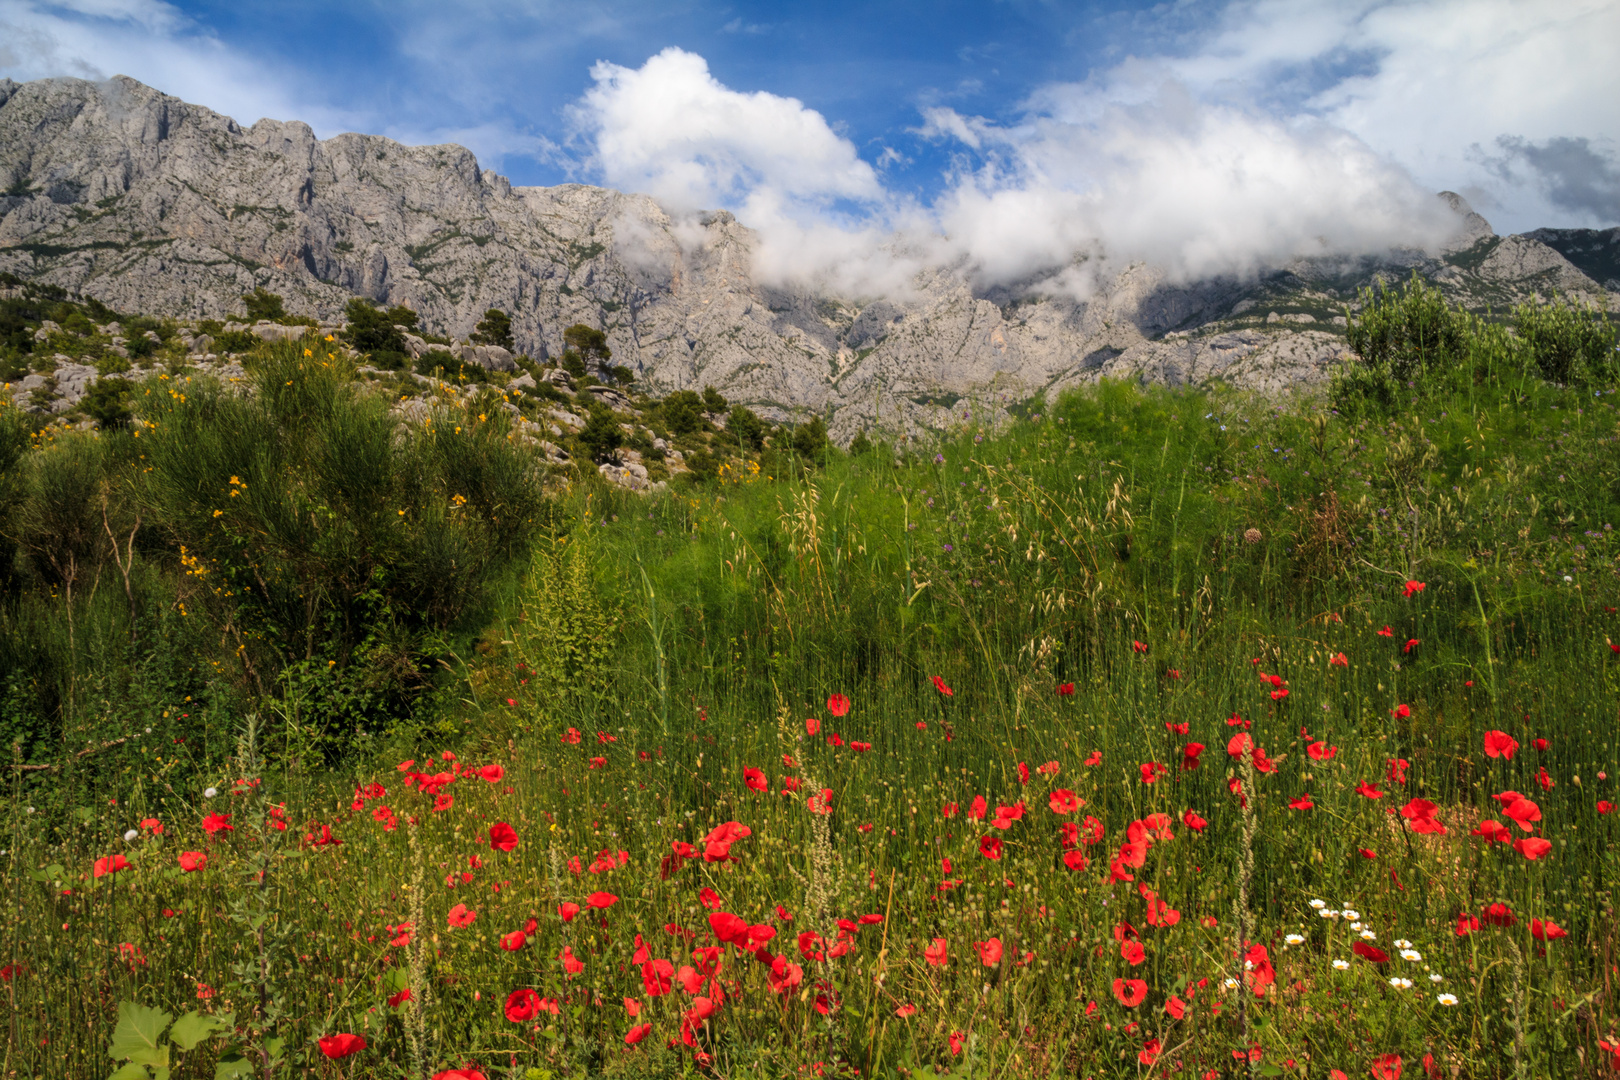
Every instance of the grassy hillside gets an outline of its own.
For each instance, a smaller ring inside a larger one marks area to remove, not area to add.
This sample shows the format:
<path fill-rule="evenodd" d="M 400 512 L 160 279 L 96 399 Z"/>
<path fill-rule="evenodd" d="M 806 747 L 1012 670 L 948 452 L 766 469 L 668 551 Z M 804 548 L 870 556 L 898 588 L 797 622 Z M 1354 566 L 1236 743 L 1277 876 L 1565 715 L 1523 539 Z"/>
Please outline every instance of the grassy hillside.
<path fill-rule="evenodd" d="M 10 915 L 0 935 L 10 1005 L 7 1074 L 104 1076 L 161 1024 L 121 1002 L 198 1016 L 168 1048 L 173 1075 L 374 1076 L 786 1075 L 1047 1076 L 1434 1074 L 1475 1077 L 1607 1075 L 1618 1022 L 1610 998 L 1620 654 L 1620 482 L 1612 330 L 1564 308 L 1487 326 L 1411 290 L 1376 303 L 1355 326 L 1370 362 L 1323 399 L 1281 401 L 1111 385 L 1038 407 L 1008 431 L 982 428 L 971 409 L 937 446 L 789 453 L 789 436 L 654 497 L 628 493 L 583 470 L 543 491 L 505 431 L 439 415 L 424 429 L 395 428 L 338 368 L 265 349 L 251 397 L 159 388 L 154 428 L 20 443 L 4 473 L 27 494 L 5 531 L 20 545 L 2 627 L 15 703 L 56 672 L 57 714 L 10 713 L 23 732 L 8 803 Z M 70 484 L 108 495 L 107 533 L 139 539 L 67 597 L 65 526 L 28 518 Z"/>

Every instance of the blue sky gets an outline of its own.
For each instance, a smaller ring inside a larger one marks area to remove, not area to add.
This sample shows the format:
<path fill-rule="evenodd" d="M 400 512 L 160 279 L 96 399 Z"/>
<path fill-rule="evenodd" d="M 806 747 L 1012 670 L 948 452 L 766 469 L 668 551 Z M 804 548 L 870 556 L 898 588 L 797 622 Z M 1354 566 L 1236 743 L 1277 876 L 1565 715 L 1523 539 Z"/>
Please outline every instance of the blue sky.
<path fill-rule="evenodd" d="M 674 211 L 723 205 L 780 242 L 848 264 L 850 237 L 862 237 L 867 255 L 893 234 L 950 239 L 947 253 L 1004 280 L 1056 271 L 1088 250 L 1158 261 L 1185 275 L 1242 270 L 1323 246 L 1352 252 L 1430 234 L 1434 190 L 1459 190 L 1504 233 L 1545 225 L 1620 225 L 1619 0 L 1173 0 L 1168 3 L 918 0 L 882 4 L 493 0 L 470 3 L 169 0 L 0 0 L 0 74 L 16 78 L 126 75 L 249 123 L 262 116 L 307 121 L 323 136 L 356 129 L 413 143 L 459 141 L 518 184 L 596 182 L 653 195 Z"/>

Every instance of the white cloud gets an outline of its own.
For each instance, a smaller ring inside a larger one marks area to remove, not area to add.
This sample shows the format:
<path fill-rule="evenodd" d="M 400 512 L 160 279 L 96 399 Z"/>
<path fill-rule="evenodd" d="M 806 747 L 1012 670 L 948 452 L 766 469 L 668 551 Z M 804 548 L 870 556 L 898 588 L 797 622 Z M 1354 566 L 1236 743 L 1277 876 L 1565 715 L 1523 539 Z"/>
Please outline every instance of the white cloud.
<path fill-rule="evenodd" d="M 305 99 L 293 90 L 297 80 L 279 74 L 197 26 L 178 9 L 160 0 L 69 0 L 60 4 L 31 0 L 0 0 L 0 74 L 21 81 L 60 75 L 99 80 L 120 73 L 185 100 L 202 104 L 248 125 L 261 117 L 306 121 L 322 135 L 362 129 L 367 121 L 353 113 Z"/>

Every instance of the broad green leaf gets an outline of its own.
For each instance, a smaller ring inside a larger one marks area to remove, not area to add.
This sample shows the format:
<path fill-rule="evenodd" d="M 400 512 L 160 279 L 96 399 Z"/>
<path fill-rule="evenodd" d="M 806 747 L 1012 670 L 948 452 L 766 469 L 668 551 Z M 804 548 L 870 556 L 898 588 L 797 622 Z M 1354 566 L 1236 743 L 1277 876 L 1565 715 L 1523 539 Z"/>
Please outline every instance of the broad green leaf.
<path fill-rule="evenodd" d="M 214 1080 L 238 1080 L 252 1077 L 254 1070 L 252 1063 L 238 1051 L 229 1051 L 216 1063 Z"/>
<path fill-rule="evenodd" d="M 171 1043 L 187 1051 L 192 1050 L 197 1044 L 213 1035 L 231 1030 L 216 1017 L 193 1011 L 184 1015 L 175 1022 L 169 1033 Z"/>
<path fill-rule="evenodd" d="M 168 1066 L 168 1046 L 158 1044 L 162 1032 L 172 1019 L 171 1014 L 132 1002 L 120 1002 L 118 1008 L 118 1020 L 113 1033 L 109 1053 L 115 1060 L 128 1059 L 137 1065 Z"/>
<path fill-rule="evenodd" d="M 1283 1068 L 1274 1064 L 1266 1064 L 1260 1068 L 1259 1073 L 1262 1076 L 1270 1077 L 1283 1075 Z"/>
<path fill-rule="evenodd" d="M 128 1062 L 115 1071 L 107 1080 L 152 1080 L 151 1075 L 144 1066 L 133 1062 Z"/>
<path fill-rule="evenodd" d="M 163 1067 L 156 1067 L 154 1074 L 154 1080 L 170 1080 L 170 1069 Z"/>

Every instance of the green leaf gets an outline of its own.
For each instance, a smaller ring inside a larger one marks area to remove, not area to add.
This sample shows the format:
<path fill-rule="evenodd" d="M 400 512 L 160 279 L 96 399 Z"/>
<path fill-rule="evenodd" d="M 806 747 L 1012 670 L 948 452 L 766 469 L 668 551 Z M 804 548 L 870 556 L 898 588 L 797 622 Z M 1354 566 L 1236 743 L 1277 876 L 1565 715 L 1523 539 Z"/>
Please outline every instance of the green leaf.
<path fill-rule="evenodd" d="M 151 1080 L 151 1075 L 144 1066 L 133 1062 L 128 1062 L 122 1066 L 111 1075 L 107 1080 Z"/>
<path fill-rule="evenodd" d="M 223 1055 L 217 1063 L 215 1069 L 214 1080 L 238 1080 L 252 1077 L 254 1070 L 252 1063 L 238 1051 L 231 1051 Z"/>
<path fill-rule="evenodd" d="M 171 1043 L 188 1052 L 202 1041 L 217 1033 L 229 1031 L 229 1027 L 213 1016 L 194 1011 L 186 1014 L 176 1021 L 169 1033 Z"/>
<path fill-rule="evenodd" d="M 115 1060 L 128 1059 L 137 1065 L 167 1066 L 169 1062 L 168 1047 L 159 1045 L 159 1037 L 172 1018 L 170 1014 L 132 1002 L 120 1002 L 118 1006 L 118 1020 L 113 1033 L 109 1053 Z"/>
<path fill-rule="evenodd" d="M 1279 1066 L 1275 1064 L 1267 1064 L 1262 1066 L 1259 1070 L 1259 1075 L 1270 1077 L 1283 1075 L 1283 1069 Z"/>

